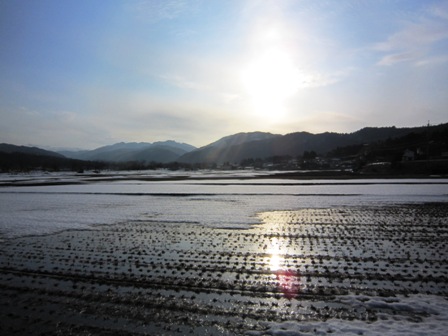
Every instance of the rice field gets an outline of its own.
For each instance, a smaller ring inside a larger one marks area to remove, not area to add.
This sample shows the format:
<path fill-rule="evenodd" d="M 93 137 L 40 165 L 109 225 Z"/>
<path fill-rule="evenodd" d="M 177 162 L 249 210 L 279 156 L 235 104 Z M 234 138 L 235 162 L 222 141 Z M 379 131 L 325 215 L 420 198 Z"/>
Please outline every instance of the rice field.
<path fill-rule="evenodd" d="M 395 322 L 399 328 L 429 328 L 427 322 L 431 320 L 436 334 L 448 326 L 440 307 L 447 307 L 448 285 L 448 207 L 446 202 L 383 206 L 347 206 L 260 212 L 258 216 L 259 224 L 246 229 L 208 227 L 200 224 L 146 219 L 127 221 L 117 224 L 97 225 L 90 229 L 67 230 L 52 234 L 6 239 L 0 246 L 0 334 L 5 335 L 141 335 L 231 335 L 236 334 L 269 335 L 290 332 L 310 334 L 334 334 L 341 325 L 350 325 L 352 334 L 367 334 L 377 326 Z M 422 305 L 429 298 L 428 305 Z"/>

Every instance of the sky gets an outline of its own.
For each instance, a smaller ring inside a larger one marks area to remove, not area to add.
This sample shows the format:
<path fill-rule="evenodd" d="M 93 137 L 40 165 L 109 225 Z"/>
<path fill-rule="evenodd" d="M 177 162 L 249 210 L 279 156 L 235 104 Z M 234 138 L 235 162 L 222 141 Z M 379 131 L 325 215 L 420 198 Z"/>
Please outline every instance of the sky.
<path fill-rule="evenodd" d="M 173 140 L 200 147 L 226 136 L 241 132 L 261 131 L 282 134 L 303 131 L 314 133 L 331 132 L 350 133 L 367 126 L 378 127 L 386 126 L 411 127 L 448 122 L 448 0 L 434 0 L 124 0 L 0 0 L 0 142 L 46 147 L 91 149 L 118 142 L 149 142 Z"/>

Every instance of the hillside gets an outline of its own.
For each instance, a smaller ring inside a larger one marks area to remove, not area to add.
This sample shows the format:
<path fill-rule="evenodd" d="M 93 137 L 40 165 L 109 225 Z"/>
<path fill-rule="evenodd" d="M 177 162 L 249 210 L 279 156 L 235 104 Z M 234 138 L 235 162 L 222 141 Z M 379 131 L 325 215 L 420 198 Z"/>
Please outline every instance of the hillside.
<path fill-rule="evenodd" d="M 64 158 L 64 157 L 65 156 L 55 152 L 42 149 L 36 147 L 22 146 L 13 145 L 11 144 L 1 143 L 0 146 L 0 153 L 9 153 L 7 154 L 16 153 L 29 154 L 31 155 L 46 156 Z"/>
<path fill-rule="evenodd" d="M 2 170 L 45 169 L 64 169 L 81 170 L 85 167 L 100 166 L 115 169 L 155 169 L 159 168 L 178 169 L 182 168 L 189 169 L 222 166 L 282 167 L 282 169 L 316 169 L 332 166 L 331 160 L 350 162 L 351 167 L 361 167 L 370 163 L 381 162 L 397 163 L 401 161 L 405 152 L 408 156 L 408 161 L 437 160 L 442 167 L 432 170 L 436 172 L 446 170 L 444 161 L 448 155 L 448 123 L 439 125 L 409 128 L 383 127 L 377 128 L 367 127 L 352 133 L 345 134 L 330 132 L 315 134 L 307 132 L 298 132 L 282 135 L 261 132 L 239 133 L 225 137 L 200 148 L 196 148 L 190 145 L 173 141 L 166 141 L 151 143 L 119 143 L 87 151 L 65 151 L 58 153 L 34 147 L 18 146 L 7 144 L 0 144 L 0 162 Z M 311 161 L 317 157 L 327 159 L 319 162 Z"/>
<path fill-rule="evenodd" d="M 19 146 L 8 144 L 0 144 L 0 172 L 40 170 L 49 171 L 69 170 L 76 171 L 82 171 L 85 169 L 101 169 L 105 167 L 102 164 L 97 162 L 90 162 L 66 158 L 60 154 L 35 147 Z"/>
<path fill-rule="evenodd" d="M 263 159 L 275 156 L 288 156 L 295 157 L 300 156 L 306 151 L 313 151 L 323 156 L 339 147 L 344 147 L 361 144 L 369 144 L 380 141 L 402 137 L 415 132 L 419 134 L 438 129 L 448 128 L 448 123 L 436 126 L 408 128 L 384 127 L 377 128 L 369 127 L 352 133 L 344 134 L 327 132 L 318 134 L 314 134 L 306 132 L 298 132 L 287 134 L 282 136 L 274 135 L 263 139 L 255 140 L 250 139 L 247 141 L 233 141 L 233 136 L 237 139 L 241 138 L 240 134 L 223 138 L 213 144 L 226 144 L 217 146 L 208 145 L 188 153 L 179 158 L 179 162 L 192 163 L 214 163 L 221 164 L 226 162 L 237 163 L 244 159 L 251 158 L 258 158 Z"/>
<path fill-rule="evenodd" d="M 270 133 L 256 132 L 252 132 L 248 133 L 237 133 L 237 134 L 224 137 L 210 144 L 185 154 L 179 158 L 179 162 L 190 163 L 220 163 L 228 161 L 231 161 L 238 156 L 234 151 L 250 143 L 268 142 L 274 139 L 282 137 L 281 135 L 275 135 Z M 245 155 L 247 153 L 243 153 L 241 156 Z"/>
<path fill-rule="evenodd" d="M 226 136 L 214 142 L 201 148 L 211 148 L 226 147 L 238 145 L 249 142 L 254 141 L 269 140 L 277 137 L 281 137 L 281 135 L 264 132 L 243 132 L 232 135 Z"/>

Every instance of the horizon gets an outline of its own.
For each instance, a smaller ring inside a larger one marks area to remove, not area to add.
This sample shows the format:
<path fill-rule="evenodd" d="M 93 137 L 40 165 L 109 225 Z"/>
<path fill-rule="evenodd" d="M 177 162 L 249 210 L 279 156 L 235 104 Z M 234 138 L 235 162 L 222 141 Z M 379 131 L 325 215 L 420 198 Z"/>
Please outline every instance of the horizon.
<path fill-rule="evenodd" d="M 448 2 L 440 0 L 421 1 L 399 0 L 390 2 L 342 0 L 337 2 L 315 1 L 220 1 L 182 0 L 164 1 L 150 0 L 102 1 L 40 1 L 0 2 L 0 67 L 2 74 L 0 81 L 0 142 L 26 146 L 92 149 L 121 142 L 153 142 L 171 140 L 192 145 L 199 148 L 229 135 L 259 131 L 283 135 L 296 132 L 322 133 L 327 132 L 352 133 L 365 127 L 415 127 L 445 123 L 448 98 Z"/>

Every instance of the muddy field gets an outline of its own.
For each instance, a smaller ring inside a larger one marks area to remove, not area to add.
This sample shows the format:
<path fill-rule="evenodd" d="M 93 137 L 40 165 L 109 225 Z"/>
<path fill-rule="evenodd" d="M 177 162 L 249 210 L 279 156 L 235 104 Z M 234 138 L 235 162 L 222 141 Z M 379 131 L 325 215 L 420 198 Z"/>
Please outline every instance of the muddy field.
<path fill-rule="evenodd" d="M 261 224 L 246 230 L 208 228 L 201 225 L 154 221 L 138 221 L 95 227 L 91 230 L 66 231 L 50 235 L 3 240 L 0 247 L 0 334 L 5 335 L 45 335 L 222 334 L 275 334 L 273 325 L 293 321 L 304 324 L 328 321 L 360 322 L 373 327 L 381 320 L 406 321 L 405 326 L 417 326 L 430 317 L 430 311 L 402 303 L 401 298 L 424 296 L 446 298 L 448 294 L 448 204 L 423 204 L 419 205 L 379 207 L 347 207 L 259 213 Z M 309 335 L 318 332 L 310 328 Z M 364 334 L 361 327 L 356 334 Z M 325 333 L 332 334 L 331 327 Z"/>

